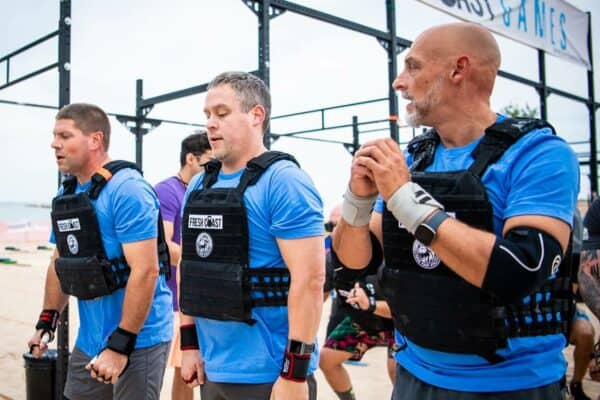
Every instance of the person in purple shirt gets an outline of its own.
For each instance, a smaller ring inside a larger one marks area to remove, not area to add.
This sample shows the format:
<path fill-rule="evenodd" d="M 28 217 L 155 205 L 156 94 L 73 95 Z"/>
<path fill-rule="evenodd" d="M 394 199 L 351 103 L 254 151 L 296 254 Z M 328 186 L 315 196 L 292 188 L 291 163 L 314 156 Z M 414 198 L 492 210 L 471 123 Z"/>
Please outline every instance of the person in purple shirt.
<path fill-rule="evenodd" d="M 158 183 L 155 187 L 160 203 L 160 207 L 163 219 L 166 240 L 169 248 L 171 263 L 171 276 L 179 278 L 176 270 L 181 254 L 180 245 L 181 241 L 181 211 L 182 201 L 188 184 L 193 176 L 204 170 L 204 165 L 213 157 L 206 132 L 202 131 L 186 137 L 181 143 L 180 162 L 180 168 L 177 174 Z M 175 368 L 172 387 L 172 400 L 193 400 L 193 391 L 181 380 L 181 352 L 179 342 L 179 312 L 177 290 L 179 279 L 169 279 L 168 285 L 173 294 L 173 306 L 175 326 L 175 330 L 167 366 Z"/>

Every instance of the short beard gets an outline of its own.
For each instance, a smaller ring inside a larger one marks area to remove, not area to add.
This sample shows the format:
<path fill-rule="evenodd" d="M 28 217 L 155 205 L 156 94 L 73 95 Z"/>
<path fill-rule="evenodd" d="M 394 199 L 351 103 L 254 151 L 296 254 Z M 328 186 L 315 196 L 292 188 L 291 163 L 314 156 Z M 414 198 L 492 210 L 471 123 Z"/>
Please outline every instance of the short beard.
<path fill-rule="evenodd" d="M 405 113 L 405 120 L 408 126 L 415 128 L 419 127 L 423 124 L 423 120 L 430 114 L 433 109 L 441 103 L 440 93 L 440 89 L 443 81 L 443 77 L 439 76 L 433 83 L 427 92 L 423 101 L 418 103 L 411 98 L 411 101 L 413 101 L 414 111 L 410 113 L 408 112 Z"/>

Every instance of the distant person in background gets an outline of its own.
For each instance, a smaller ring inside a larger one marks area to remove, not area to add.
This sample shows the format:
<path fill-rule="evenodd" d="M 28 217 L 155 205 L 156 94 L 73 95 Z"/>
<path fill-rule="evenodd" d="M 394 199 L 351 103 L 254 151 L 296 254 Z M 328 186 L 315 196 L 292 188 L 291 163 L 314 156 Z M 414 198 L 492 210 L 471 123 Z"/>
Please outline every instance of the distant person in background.
<path fill-rule="evenodd" d="M 177 174 L 158 183 L 155 187 L 160 203 L 167 245 L 168 245 L 171 263 L 171 274 L 172 278 L 168 283 L 173 294 L 174 334 L 167 366 L 175 369 L 173 377 L 172 400 L 193 400 L 193 390 L 186 385 L 181 377 L 181 356 L 179 330 L 179 312 L 177 291 L 179 275 L 175 272 L 181 256 L 181 207 L 186 188 L 192 177 L 204 170 L 204 165 L 211 159 L 212 155 L 206 132 L 202 131 L 188 136 L 181 142 L 180 161 L 180 168 Z"/>
<path fill-rule="evenodd" d="M 588 368 L 589 358 L 594 346 L 594 330 L 587 314 L 583 307 L 576 306 L 576 311 L 571 323 L 569 343 L 575 346 L 573 353 L 574 367 L 572 378 L 569 384 L 569 392 L 574 400 L 590 400 L 583 388 L 582 381 Z M 577 302 L 582 302 L 578 287 L 577 278 L 580 261 L 580 255 L 582 247 L 583 228 L 581 214 L 576 207 L 573 222 L 573 241 L 572 249 L 573 253 L 572 262 L 572 288 Z"/>
<path fill-rule="evenodd" d="M 335 271 L 330 272 L 331 263 L 327 263 L 327 279 L 325 285 L 325 290 L 336 289 L 336 295 L 332 300 L 332 309 L 327 329 L 326 340 L 320 355 L 319 366 L 329 384 L 340 400 L 356 400 L 350 376 L 342 363 L 349 361 L 360 361 L 366 352 L 376 346 L 388 346 L 387 368 L 388 374 L 393 384 L 396 364 L 393 358 L 394 346 L 393 323 L 389 307 L 378 291 L 377 278 L 375 274 L 367 276 L 354 283 L 335 277 Z M 329 278 L 333 275 L 333 283 Z"/>
<path fill-rule="evenodd" d="M 331 246 L 331 234 L 338 222 L 341 217 L 341 204 L 336 204 L 330 212 L 329 219 L 325 224 L 326 237 L 325 238 L 325 248 L 326 254 L 330 252 Z"/>
<path fill-rule="evenodd" d="M 594 315 L 600 319 L 600 198 L 593 201 L 587 212 L 583 222 L 584 228 L 583 241 L 579 271 L 578 276 L 579 286 L 579 290 L 586 304 Z M 589 365 L 590 377 L 596 381 L 600 381 L 600 341 L 594 347 L 593 358 Z"/>
<path fill-rule="evenodd" d="M 348 282 L 344 281 L 343 276 L 336 275 L 331 258 L 331 233 L 341 218 L 342 205 L 338 204 L 330 212 L 329 219 L 325 224 L 326 232 L 330 233 L 326 238 L 326 279 L 324 287 L 325 300 L 332 291 L 331 310 L 327 327 L 325 344 L 321 350 L 319 365 L 332 389 L 341 400 L 356 400 L 350 377 L 343 364 L 346 360 L 360 361 L 366 351 L 376 346 L 388 346 L 388 373 L 393 382 L 395 363 L 393 359 L 393 325 L 389 308 L 380 296 L 376 294 L 376 275 L 365 277 L 358 282 L 352 280 Z"/>

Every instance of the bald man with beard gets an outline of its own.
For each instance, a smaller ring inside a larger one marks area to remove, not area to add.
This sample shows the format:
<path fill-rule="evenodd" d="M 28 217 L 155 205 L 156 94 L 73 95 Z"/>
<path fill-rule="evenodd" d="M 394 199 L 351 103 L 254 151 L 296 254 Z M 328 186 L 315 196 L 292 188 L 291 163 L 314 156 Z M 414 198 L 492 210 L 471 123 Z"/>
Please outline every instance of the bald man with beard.
<path fill-rule="evenodd" d="M 333 261 L 360 277 L 385 260 L 385 266 L 379 276 L 383 294 L 391 309 L 400 350 L 396 354 L 397 368 L 393 399 L 464 399 L 562 399 L 560 381 L 566 372 L 562 350 L 570 314 L 568 269 L 561 266 L 568 244 L 578 190 L 579 172 L 576 155 L 547 122 L 534 119 L 512 119 L 491 110 L 490 98 L 501 59 L 496 39 L 484 28 L 470 23 L 455 23 L 430 28 L 418 36 L 405 57 L 404 68 L 392 85 L 408 102 L 405 119 L 413 126 L 427 126 L 433 128 L 413 140 L 403 152 L 391 138 L 366 142 L 355 154 L 342 210 L 342 218 L 333 235 Z"/>

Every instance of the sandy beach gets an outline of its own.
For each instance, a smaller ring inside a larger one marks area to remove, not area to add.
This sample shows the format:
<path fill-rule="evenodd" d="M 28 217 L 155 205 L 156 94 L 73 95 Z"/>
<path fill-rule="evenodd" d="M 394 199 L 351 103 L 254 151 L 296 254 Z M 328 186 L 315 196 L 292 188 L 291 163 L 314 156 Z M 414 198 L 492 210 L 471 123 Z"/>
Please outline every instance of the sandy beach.
<path fill-rule="evenodd" d="M 48 244 L 43 242 L 0 242 L 0 257 L 16 260 L 17 264 L 0 264 L 0 329 L 3 339 L 0 345 L 0 400 L 19 399 L 26 399 L 25 372 L 22 355 L 26 350 L 26 343 L 33 331 L 33 327 L 41 308 L 45 272 L 51 250 L 38 250 L 36 246 Z M 384 348 L 376 348 L 366 354 L 361 363 L 347 366 L 353 381 L 357 399 L 389 399 L 392 388 L 385 369 L 386 352 Z M 333 400 L 337 398 L 326 382 L 321 372 L 317 370 L 318 390 L 318 398 L 322 400 Z M 78 326 L 76 303 L 72 299 L 71 303 L 70 334 L 72 347 Z M 600 393 L 600 383 L 592 382 L 587 376 L 583 385 L 588 395 L 595 399 Z M 170 399 L 170 387 L 172 379 L 172 370 L 167 369 L 161 399 Z M 319 332 L 319 341 L 323 343 L 329 303 L 324 305 L 324 314 Z M 569 377 L 572 370 L 572 346 L 568 346 L 564 351 L 569 363 Z M 600 328 L 597 321 L 592 317 L 597 339 Z M 5 250 L 6 246 L 14 246 L 19 250 Z M 196 399 L 201 397 L 196 392 Z"/>

